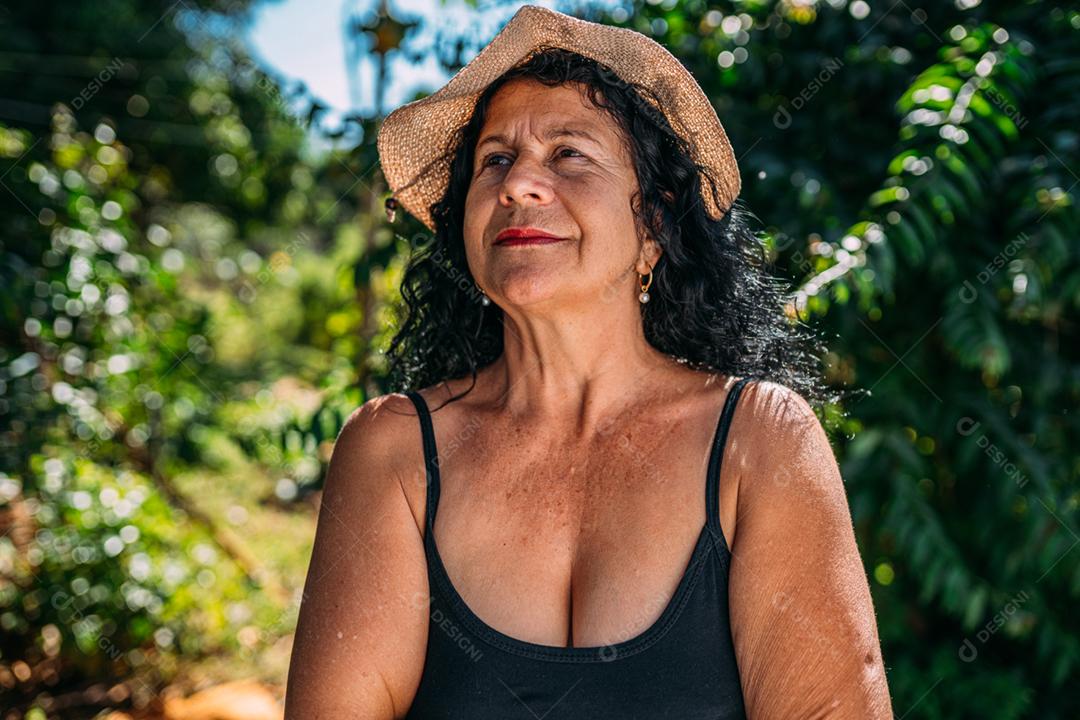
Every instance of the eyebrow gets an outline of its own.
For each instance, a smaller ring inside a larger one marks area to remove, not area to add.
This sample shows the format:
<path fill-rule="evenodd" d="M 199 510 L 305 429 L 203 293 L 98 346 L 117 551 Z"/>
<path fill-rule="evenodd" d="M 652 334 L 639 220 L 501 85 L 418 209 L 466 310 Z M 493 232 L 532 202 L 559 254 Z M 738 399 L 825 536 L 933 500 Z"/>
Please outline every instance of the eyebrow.
<path fill-rule="evenodd" d="M 591 134 L 584 129 L 570 126 L 564 127 L 557 127 L 550 129 L 543 135 L 543 139 L 550 140 L 562 137 L 575 137 L 584 139 L 599 145 L 603 144 Z M 496 134 L 488 136 L 477 143 L 476 151 L 482 146 L 489 143 L 495 143 L 510 144 L 509 139 L 503 135 Z"/>

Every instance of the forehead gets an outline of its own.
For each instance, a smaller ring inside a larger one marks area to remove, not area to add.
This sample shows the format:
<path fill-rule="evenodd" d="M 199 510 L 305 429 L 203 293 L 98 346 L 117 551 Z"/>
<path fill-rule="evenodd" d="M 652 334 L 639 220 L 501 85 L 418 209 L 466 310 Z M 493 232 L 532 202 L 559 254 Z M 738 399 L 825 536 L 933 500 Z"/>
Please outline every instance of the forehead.
<path fill-rule="evenodd" d="M 584 94 L 584 87 L 576 83 L 549 86 L 528 78 L 509 81 L 495 93 L 488 106 L 478 144 L 495 135 L 503 136 L 503 141 L 522 135 L 546 141 L 554 139 L 556 131 L 567 131 L 572 136 L 587 135 L 608 150 L 622 150 L 625 146 L 622 130 L 613 118 L 605 111 L 594 106 Z"/>

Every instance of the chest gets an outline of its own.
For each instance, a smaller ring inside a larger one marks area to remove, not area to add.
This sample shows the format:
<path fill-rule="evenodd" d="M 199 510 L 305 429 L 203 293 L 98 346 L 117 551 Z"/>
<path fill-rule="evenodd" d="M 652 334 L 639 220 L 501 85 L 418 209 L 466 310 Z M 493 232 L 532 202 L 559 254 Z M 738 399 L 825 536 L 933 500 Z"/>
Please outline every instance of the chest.
<path fill-rule="evenodd" d="M 602 646 L 635 638 L 655 624 L 676 593 L 700 539 L 705 519 L 706 475 L 712 436 L 713 419 L 657 417 L 621 423 L 591 435 L 587 440 L 570 440 L 509 425 L 486 424 L 465 439 L 461 429 L 440 439 L 440 492 L 433 535 L 448 578 L 469 608 L 485 624 L 516 639 L 549 646 Z"/>

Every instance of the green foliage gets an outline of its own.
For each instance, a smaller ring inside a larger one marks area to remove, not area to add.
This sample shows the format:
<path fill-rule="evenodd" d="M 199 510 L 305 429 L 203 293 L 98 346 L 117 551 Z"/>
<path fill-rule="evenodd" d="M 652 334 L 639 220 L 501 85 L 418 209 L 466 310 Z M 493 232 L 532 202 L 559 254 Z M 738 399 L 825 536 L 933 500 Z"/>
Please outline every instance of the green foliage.
<path fill-rule="evenodd" d="M 118 702 L 137 705 L 190 664 L 223 654 L 281 683 L 284 669 L 264 662 L 294 621 L 317 497 L 332 444 L 349 413 L 371 395 L 387 392 L 380 352 L 393 332 L 402 264 L 421 226 L 411 217 L 385 226 L 374 138 L 378 120 L 355 121 L 351 149 L 314 154 L 303 124 L 320 112 L 253 65 L 232 39 L 246 3 L 172 6 L 106 0 L 54 15 L 26 5 L 6 14 L 3 97 L 20 99 L 20 116 L 0 115 L 0 212 L 5 227 L 0 247 L 0 670 L 32 671 L 0 702 L 46 716 L 47 697 L 94 683 L 135 678 Z M 605 20 L 647 32 L 687 64 L 716 107 L 739 157 L 746 203 L 764 221 L 761 234 L 776 273 L 791 281 L 792 309 L 826 332 L 828 378 L 855 391 L 844 407 L 826 408 L 874 598 L 896 717 L 1073 718 L 1080 640 L 1072 610 L 1080 593 L 1078 500 L 1076 310 L 1080 300 L 1077 120 L 1080 114 L 1080 64 L 1074 55 L 1080 14 L 1049 2 L 913 4 L 763 1 L 635 3 Z M 472 37 L 440 55 L 452 71 Z"/>
<path fill-rule="evenodd" d="M 849 3 L 763 3 L 641 4 L 625 24 L 654 35 L 686 63 L 712 100 L 734 144 L 744 179 L 743 197 L 759 217 L 776 270 L 790 279 L 796 309 L 815 320 L 830 339 L 829 374 L 836 383 L 870 392 L 853 393 L 846 416 L 829 414 L 861 548 L 872 584 L 896 715 L 906 717 L 1075 717 L 1078 703 L 1068 689 L 1080 659 L 1075 619 L 1069 611 L 1080 591 L 1077 473 L 1077 349 L 1078 221 L 1075 198 L 1080 169 L 1075 130 L 1079 111 L 1075 50 L 1080 14 L 1051 3 L 906 5 L 867 3 L 860 11 Z"/>
<path fill-rule="evenodd" d="M 3 94 L 39 108 L 21 123 L 0 123 L 4 233 L 0 279 L 0 674 L 20 681 L 0 687 L 0 707 L 15 707 L 49 709 L 49 695 L 120 679 L 128 682 L 110 701 L 145 705 L 154 689 L 183 671 L 184 663 L 227 653 L 259 672 L 258 659 L 292 630 L 306 556 L 289 544 L 264 553 L 260 544 L 282 530 L 308 535 L 314 520 L 308 505 L 290 506 L 319 484 L 329 448 L 346 413 L 363 401 L 368 345 L 361 336 L 367 307 L 358 303 L 352 267 L 391 246 L 389 231 L 364 235 L 356 218 L 361 199 L 379 194 L 371 146 L 315 157 L 274 80 L 257 69 L 218 27 L 244 8 L 203 15 L 181 7 L 111 3 L 116 15 L 108 25 L 81 25 L 105 6 L 77 15 L 44 16 L 27 7 L 8 14 L 5 35 L 39 43 L 21 48 Z M 63 81 L 37 70 L 57 68 L 72 62 Z M 265 668 L 267 679 L 280 682 L 281 666 Z M 318 410 L 324 395 L 338 411 Z M 313 427 L 315 444 L 298 442 Z"/>

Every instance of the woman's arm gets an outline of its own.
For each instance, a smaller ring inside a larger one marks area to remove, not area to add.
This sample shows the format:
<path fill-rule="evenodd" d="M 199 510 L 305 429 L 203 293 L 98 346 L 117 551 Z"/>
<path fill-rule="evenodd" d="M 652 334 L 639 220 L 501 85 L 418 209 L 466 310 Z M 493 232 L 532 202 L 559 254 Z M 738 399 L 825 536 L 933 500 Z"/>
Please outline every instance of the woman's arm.
<path fill-rule="evenodd" d="M 827 436 L 807 402 L 795 392 L 773 382 L 748 386 L 733 421 L 732 436 L 748 440 L 735 454 L 739 479 L 736 527 L 733 531 L 729 597 L 733 638 L 749 720 L 821 718 L 829 720 L 893 718 L 869 586 L 858 551 L 844 485 Z"/>
<path fill-rule="evenodd" d="M 410 400 L 389 395 L 369 401 L 351 415 L 337 438 L 328 470 L 288 674 L 285 720 L 335 720 L 346 717 L 391 720 L 405 716 L 418 686 L 426 650 L 428 590 L 422 538 L 402 487 L 403 467 L 423 467 L 422 460 L 402 451 L 413 444 L 419 449 L 419 426 Z M 401 442 L 411 431 L 418 438 L 414 444 Z"/>

